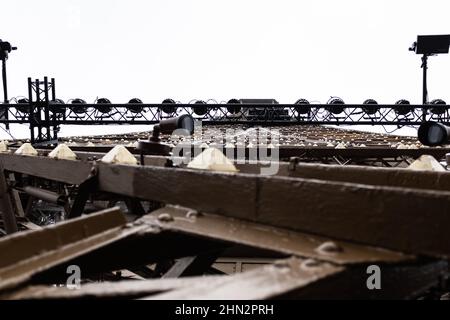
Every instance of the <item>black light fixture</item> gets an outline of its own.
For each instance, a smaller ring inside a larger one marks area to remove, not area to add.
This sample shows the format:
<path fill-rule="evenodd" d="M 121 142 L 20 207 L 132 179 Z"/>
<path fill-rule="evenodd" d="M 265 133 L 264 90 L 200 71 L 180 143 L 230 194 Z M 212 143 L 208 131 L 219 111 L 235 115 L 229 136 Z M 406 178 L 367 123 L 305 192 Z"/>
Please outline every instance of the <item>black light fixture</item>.
<path fill-rule="evenodd" d="M 15 107 L 20 113 L 25 114 L 29 114 L 30 110 L 29 105 L 29 99 L 27 98 L 21 98 L 17 100 L 17 104 Z"/>
<path fill-rule="evenodd" d="M 0 38 L 0 59 L 2 62 L 2 80 L 3 84 L 4 102 L 5 104 L 9 103 L 8 96 L 7 86 L 6 65 L 6 61 L 9 57 L 9 53 L 14 50 L 17 50 L 17 47 L 13 47 L 9 42 L 3 41 Z"/>
<path fill-rule="evenodd" d="M 336 114 L 341 114 L 345 109 L 345 103 L 341 98 L 335 97 L 333 97 L 326 103 L 330 106 L 324 108 L 331 113 Z"/>
<path fill-rule="evenodd" d="M 62 99 L 56 99 L 49 102 L 51 111 L 55 114 L 62 115 L 64 114 L 66 110 L 65 103 Z"/>
<path fill-rule="evenodd" d="M 137 106 L 129 106 L 127 107 L 130 112 L 135 113 L 140 113 L 142 112 L 144 108 L 141 106 L 138 105 L 143 103 L 141 99 L 137 98 L 134 98 L 128 101 L 129 104 L 137 104 Z"/>
<path fill-rule="evenodd" d="M 207 103 L 206 102 L 201 100 L 197 100 L 194 104 L 196 105 L 192 107 L 194 113 L 199 116 L 204 116 L 208 111 Z"/>
<path fill-rule="evenodd" d="M 418 134 L 418 138 L 421 143 L 427 146 L 438 146 L 450 143 L 449 142 L 450 136 L 450 128 L 440 123 L 430 121 L 424 123 L 419 127 Z"/>
<path fill-rule="evenodd" d="M 242 109 L 241 106 L 238 105 L 242 103 L 237 99 L 232 99 L 226 103 L 229 105 L 232 104 L 233 106 L 229 106 L 227 107 L 227 111 L 232 114 L 236 114 L 240 112 L 241 112 Z M 237 106 L 234 106 L 235 104 Z"/>
<path fill-rule="evenodd" d="M 111 102 L 109 99 L 105 98 L 98 98 L 96 102 L 97 106 L 95 108 L 101 113 L 106 114 L 111 112 L 112 108 L 113 107 L 107 105 L 112 103 Z"/>
<path fill-rule="evenodd" d="M 82 99 L 78 98 L 72 99 L 71 104 L 74 105 L 70 107 L 70 110 L 77 114 L 82 114 L 86 113 L 88 109 L 86 106 L 83 106 L 81 105 L 86 104 L 86 101 Z M 77 106 L 74 106 L 75 105 Z"/>
<path fill-rule="evenodd" d="M 163 106 L 160 107 L 161 111 L 166 114 L 171 115 L 175 113 L 178 107 L 174 106 L 176 103 L 174 100 L 169 98 L 170 99 L 166 99 L 162 102 Z"/>
<path fill-rule="evenodd" d="M 397 105 L 395 109 L 395 112 L 399 115 L 405 116 L 413 111 L 413 109 L 410 105 L 410 103 L 409 101 L 405 99 L 400 99 L 402 100 L 398 100 L 395 104 Z"/>
<path fill-rule="evenodd" d="M 429 56 L 440 54 L 449 54 L 450 39 L 450 35 L 418 35 L 417 40 L 409 49 L 417 54 L 422 55 L 422 64 L 421 68 L 423 69 L 423 97 L 422 102 L 424 105 L 428 103 L 427 78 L 428 60 Z"/>
<path fill-rule="evenodd" d="M 295 110 L 300 114 L 308 114 L 311 110 L 310 102 L 308 100 L 304 99 L 300 99 L 296 101 L 295 105 Z"/>
<path fill-rule="evenodd" d="M 154 126 L 152 134 L 148 140 L 140 140 L 136 149 L 140 151 L 141 155 L 141 164 L 144 164 L 144 154 L 153 155 L 170 155 L 171 148 L 168 144 L 161 143 L 160 134 L 172 134 L 176 130 L 181 130 L 176 134 L 183 135 L 192 135 L 194 132 L 194 119 L 189 115 L 186 114 L 181 116 L 164 120 L 161 120 L 159 124 Z"/>
<path fill-rule="evenodd" d="M 436 106 L 430 109 L 432 110 L 430 110 L 432 114 L 439 115 L 444 114 L 447 110 L 447 106 L 445 101 L 441 99 L 435 99 L 429 103 L 434 106 Z"/>
<path fill-rule="evenodd" d="M 378 103 L 376 100 L 372 99 L 368 99 L 363 102 L 364 107 L 363 105 L 362 109 L 365 113 L 369 115 L 373 115 L 377 113 L 375 112 L 378 112 L 380 108 L 379 109 Z"/>

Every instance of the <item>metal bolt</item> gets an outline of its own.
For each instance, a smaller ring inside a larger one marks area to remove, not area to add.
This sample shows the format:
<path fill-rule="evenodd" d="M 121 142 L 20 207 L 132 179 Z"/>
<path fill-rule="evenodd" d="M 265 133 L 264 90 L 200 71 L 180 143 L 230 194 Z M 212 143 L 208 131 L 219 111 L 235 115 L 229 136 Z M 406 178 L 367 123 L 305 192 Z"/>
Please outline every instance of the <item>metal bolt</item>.
<path fill-rule="evenodd" d="M 334 254 L 339 253 L 343 251 L 343 248 L 339 246 L 334 242 L 329 241 L 331 242 L 326 242 L 319 246 L 319 247 L 315 250 L 321 254 Z"/>
<path fill-rule="evenodd" d="M 304 269 L 309 269 L 319 267 L 321 264 L 321 262 L 317 260 L 311 259 L 307 259 L 301 264 L 301 268 Z"/>
<path fill-rule="evenodd" d="M 193 219 L 197 218 L 201 216 L 201 213 L 197 211 L 193 211 L 195 210 L 187 212 L 186 217 L 190 219 Z"/>
<path fill-rule="evenodd" d="M 158 220 L 165 223 L 174 221 L 174 219 L 170 214 L 166 213 L 163 213 L 158 216 Z"/>

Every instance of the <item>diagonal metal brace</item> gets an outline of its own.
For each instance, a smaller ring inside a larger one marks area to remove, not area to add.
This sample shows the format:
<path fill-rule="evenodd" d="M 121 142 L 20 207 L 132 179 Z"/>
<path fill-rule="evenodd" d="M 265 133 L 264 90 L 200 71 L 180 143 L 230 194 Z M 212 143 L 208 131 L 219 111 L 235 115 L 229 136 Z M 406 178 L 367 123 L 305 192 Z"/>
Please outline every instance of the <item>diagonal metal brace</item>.
<path fill-rule="evenodd" d="M 71 219 L 79 217 L 83 214 L 85 206 L 90 194 L 94 192 L 94 191 L 98 189 L 98 169 L 95 162 L 87 179 L 80 184 L 78 189 L 78 193 L 75 199 L 69 214 L 67 218 Z"/>

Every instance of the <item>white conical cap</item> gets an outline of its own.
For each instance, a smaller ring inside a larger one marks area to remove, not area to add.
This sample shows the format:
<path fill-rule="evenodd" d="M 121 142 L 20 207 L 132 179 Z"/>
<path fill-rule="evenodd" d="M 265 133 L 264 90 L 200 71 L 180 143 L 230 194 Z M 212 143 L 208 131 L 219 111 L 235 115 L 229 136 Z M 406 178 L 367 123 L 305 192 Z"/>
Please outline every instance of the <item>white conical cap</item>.
<path fill-rule="evenodd" d="M 0 152 L 6 152 L 10 151 L 8 149 L 8 145 L 7 141 L 4 141 L 0 142 Z"/>
<path fill-rule="evenodd" d="M 123 146 L 119 145 L 115 147 L 102 158 L 101 161 L 105 163 L 116 164 L 123 164 L 136 165 L 139 163 L 138 162 L 134 156 Z"/>
<path fill-rule="evenodd" d="M 446 171 L 442 165 L 433 157 L 429 155 L 423 155 L 409 166 L 408 169 L 413 170 L 419 170 L 438 171 Z"/>
<path fill-rule="evenodd" d="M 188 168 L 215 171 L 232 172 L 238 172 L 238 171 L 232 162 L 219 150 L 215 148 L 208 148 L 189 163 Z"/>
<path fill-rule="evenodd" d="M 76 154 L 65 144 L 59 144 L 48 156 L 48 157 L 57 159 L 70 160 L 76 160 L 77 158 Z"/>
<path fill-rule="evenodd" d="M 29 143 L 24 143 L 20 148 L 16 150 L 15 154 L 18 155 L 33 156 L 37 156 L 38 154 L 37 150 Z"/>

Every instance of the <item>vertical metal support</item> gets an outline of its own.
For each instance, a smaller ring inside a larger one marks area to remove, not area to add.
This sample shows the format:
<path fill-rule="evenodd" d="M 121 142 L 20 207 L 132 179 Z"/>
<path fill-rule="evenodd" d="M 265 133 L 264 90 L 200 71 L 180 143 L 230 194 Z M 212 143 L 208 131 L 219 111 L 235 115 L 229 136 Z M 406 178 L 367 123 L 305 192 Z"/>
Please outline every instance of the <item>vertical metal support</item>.
<path fill-rule="evenodd" d="M 428 55 L 426 54 L 424 54 L 422 58 L 423 78 L 423 89 L 422 104 L 424 105 L 428 104 L 428 100 L 427 81 L 427 74 L 428 64 L 427 66 L 428 59 Z M 426 112 L 427 112 L 426 108 L 424 108 L 422 109 L 423 113 L 423 122 L 427 121 L 426 120 Z"/>
<path fill-rule="evenodd" d="M 3 87 L 4 99 L 4 103 L 7 104 L 9 103 L 8 97 L 7 86 L 6 66 L 6 59 L 2 59 L 2 71 Z"/>
<path fill-rule="evenodd" d="M 97 188 L 98 184 L 98 175 L 97 177 L 98 172 L 96 167 L 94 166 L 91 171 L 91 173 L 85 181 L 79 185 L 78 189 L 78 193 L 75 199 L 69 214 L 68 214 L 67 218 L 70 219 L 74 218 L 79 217 L 83 214 L 85 206 L 90 194 L 94 192 Z"/>
<path fill-rule="evenodd" d="M 46 133 L 44 137 L 44 140 L 49 141 L 52 137 L 51 138 L 50 119 L 49 100 L 49 88 L 48 77 L 44 77 L 44 97 L 45 101 L 44 111 L 45 127 Z"/>
<path fill-rule="evenodd" d="M 34 115 L 36 122 L 36 126 L 38 130 L 38 141 L 42 141 L 43 139 L 42 132 L 41 113 L 41 108 L 40 103 L 41 105 L 40 88 L 40 83 L 39 79 L 35 79 L 35 88 L 34 88 L 36 95 L 36 103 L 33 109 L 35 110 Z"/>
<path fill-rule="evenodd" d="M 53 126 L 53 135 L 52 139 L 58 140 L 58 134 L 59 128 L 57 122 L 57 118 L 55 110 L 53 108 L 52 113 L 52 121 L 51 125 Z M 51 78 L 51 91 L 52 101 L 55 102 L 56 100 L 56 93 L 55 78 Z M 65 120 L 65 113 L 64 111 L 63 117 Z"/>
<path fill-rule="evenodd" d="M 56 91 L 55 82 L 55 78 L 51 78 L 51 82 L 52 96 L 52 101 L 56 101 Z"/>
<path fill-rule="evenodd" d="M 3 83 L 4 103 L 4 109 L 2 110 L 3 114 L 1 116 L 2 120 L 8 120 L 9 112 L 9 107 L 7 106 L 9 103 L 7 87 L 6 65 L 6 59 L 2 59 L 2 75 Z M 5 126 L 8 131 L 9 128 L 9 124 L 10 123 L 6 122 Z"/>
<path fill-rule="evenodd" d="M 5 230 L 7 234 L 14 233 L 18 231 L 18 227 L 9 192 L 8 191 L 8 186 L 6 180 L 5 173 L 2 165 L 0 163 L 0 204 L 3 221 Z"/>
<path fill-rule="evenodd" d="M 35 141 L 34 122 L 34 117 L 33 112 L 34 114 L 33 105 L 34 107 L 33 100 L 33 95 L 32 80 L 29 76 L 28 81 L 28 87 L 29 107 L 29 111 L 28 115 L 29 119 L 30 137 L 32 143 L 36 142 Z"/>

